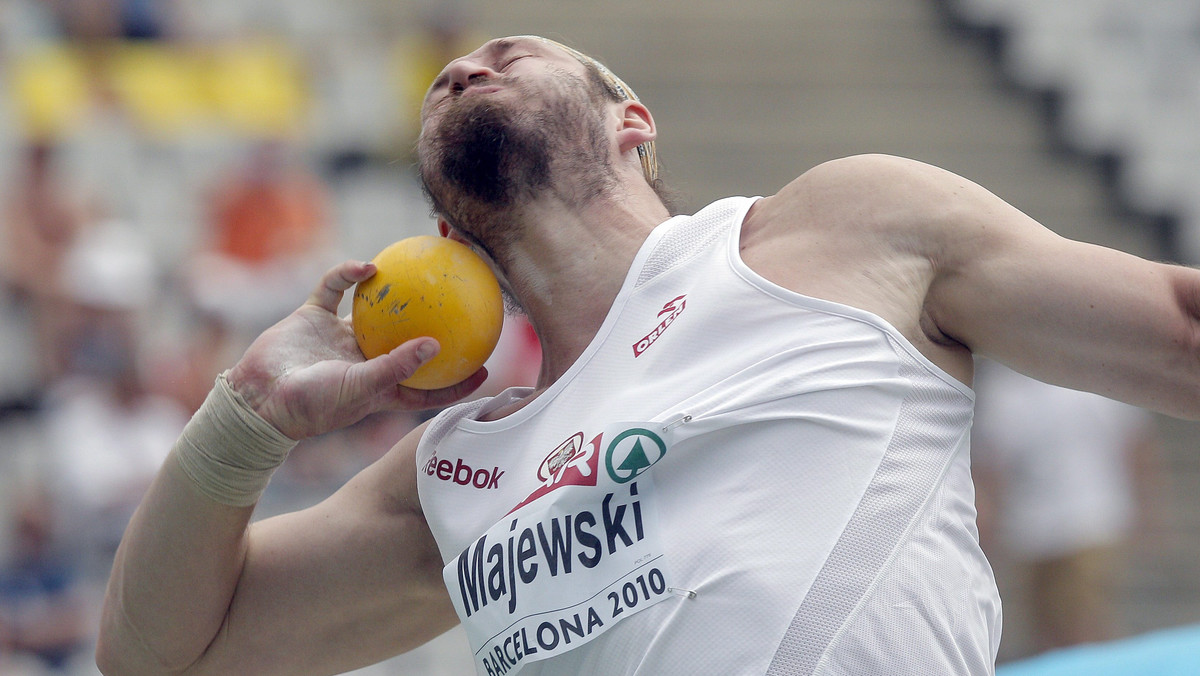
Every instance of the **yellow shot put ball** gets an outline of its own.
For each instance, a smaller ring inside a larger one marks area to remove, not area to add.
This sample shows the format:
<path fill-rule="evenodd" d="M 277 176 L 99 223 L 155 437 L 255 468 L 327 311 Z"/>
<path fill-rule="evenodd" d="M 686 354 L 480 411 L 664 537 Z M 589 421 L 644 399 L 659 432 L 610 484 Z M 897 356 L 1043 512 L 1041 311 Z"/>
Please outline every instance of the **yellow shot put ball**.
<path fill-rule="evenodd" d="M 504 313 L 501 292 L 497 281 L 487 264 L 468 247 L 458 242 L 439 236 L 416 236 L 399 241 L 385 248 L 372 261 L 378 267 L 375 275 L 357 285 L 354 292 L 351 315 L 352 326 L 359 348 L 368 359 L 379 356 L 412 339 L 427 336 L 438 340 L 442 350 L 401 384 L 418 389 L 437 389 L 458 383 L 477 371 L 490 356 L 500 337 Z"/>

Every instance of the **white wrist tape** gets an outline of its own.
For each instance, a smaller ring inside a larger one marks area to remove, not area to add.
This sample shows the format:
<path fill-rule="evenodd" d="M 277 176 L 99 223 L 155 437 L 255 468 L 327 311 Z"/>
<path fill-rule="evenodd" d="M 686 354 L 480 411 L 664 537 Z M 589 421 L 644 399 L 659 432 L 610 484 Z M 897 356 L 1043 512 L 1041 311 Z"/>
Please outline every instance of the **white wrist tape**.
<path fill-rule="evenodd" d="M 285 436 L 259 415 L 232 389 L 224 373 L 219 376 L 204 403 L 184 429 L 173 450 L 181 468 L 203 494 L 220 503 L 240 507 L 254 505 L 265 489 L 274 470 L 281 465 L 297 442 Z"/>

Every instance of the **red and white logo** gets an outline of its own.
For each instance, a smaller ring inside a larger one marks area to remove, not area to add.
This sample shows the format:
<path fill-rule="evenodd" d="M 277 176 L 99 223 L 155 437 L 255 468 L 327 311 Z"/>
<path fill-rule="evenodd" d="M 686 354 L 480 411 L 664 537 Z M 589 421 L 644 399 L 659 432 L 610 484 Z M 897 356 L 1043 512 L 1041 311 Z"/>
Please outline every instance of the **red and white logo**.
<path fill-rule="evenodd" d="M 679 296 L 665 303 L 658 316 L 663 318 L 658 325 L 648 334 L 633 344 L 632 347 L 635 358 L 645 352 L 682 313 L 686 306 L 686 294 Z"/>
<path fill-rule="evenodd" d="M 511 511 L 526 505 L 558 488 L 574 485 L 583 486 L 595 486 L 597 482 L 599 447 L 603 435 L 597 435 L 592 441 L 585 443 L 583 432 L 577 432 L 558 446 L 543 460 L 538 469 L 537 475 L 542 484 Z"/>

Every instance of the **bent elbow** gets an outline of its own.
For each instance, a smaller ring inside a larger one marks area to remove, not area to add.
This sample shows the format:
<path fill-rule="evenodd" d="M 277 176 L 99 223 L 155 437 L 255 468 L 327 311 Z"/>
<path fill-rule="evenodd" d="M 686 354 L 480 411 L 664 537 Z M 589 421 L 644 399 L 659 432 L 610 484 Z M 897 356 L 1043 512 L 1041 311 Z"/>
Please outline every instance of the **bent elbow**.
<path fill-rule="evenodd" d="M 145 649 L 137 642 L 128 640 L 117 632 L 104 630 L 103 625 L 98 637 L 95 653 L 95 661 L 100 673 L 106 676 L 137 676 L 143 674 L 164 674 L 172 672 L 161 668 L 153 668 L 146 664 Z"/>
<path fill-rule="evenodd" d="M 94 658 L 98 669 L 105 676 L 117 676 L 131 673 L 130 669 L 125 666 L 121 657 L 124 651 L 116 645 L 112 638 L 102 633 L 97 642 Z"/>
<path fill-rule="evenodd" d="M 115 610 L 106 603 L 101 620 L 94 655 L 96 665 L 103 676 L 173 676 L 188 673 L 188 666 L 172 666 L 159 657 L 141 637 L 129 621 L 119 610 Z"/>
<path fill-rule="evenodd" d="M 126 676 L 146 672 L 143 670 L 138 670 L 130 658 L 133 651 L 131 647 L 123 645 L 117 640 L 102 633 L 97 642 L 95 653 L 96 666 L 104 676 Z"/>
<path fill-rule="evenodd" d="M 97 643 L 94 657 L 97 668 L 103 676 L 180 676 L 189 672 L 185 669 L 176 669 L 168 667 L 156 660 L 141 646 L 135 642 L 120 641 L 101 636 Z"/>

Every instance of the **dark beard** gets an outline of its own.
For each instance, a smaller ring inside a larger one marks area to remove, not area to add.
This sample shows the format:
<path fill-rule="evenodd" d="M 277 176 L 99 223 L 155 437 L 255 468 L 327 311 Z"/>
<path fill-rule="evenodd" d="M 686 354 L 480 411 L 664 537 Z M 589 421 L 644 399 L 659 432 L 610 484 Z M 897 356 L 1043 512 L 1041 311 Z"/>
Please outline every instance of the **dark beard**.
<path fill-rule="evenodd" d="M 577 78 L 568 78 L 561 89 L 524 95 L 540 97 L 546 108 L 530 113 L 511 105 L 497 104 L 487 97 L 464 97 L 450 100 L 435 130 L 419 139 L 419 167 L 424 190 L 434 210 L 459 231 L 478 241 L 495 259 L 503 245 L 519 235 L 519 208 L 543 195 L 552 194 L 573 207 L 600 194 L 616 180 L 608 158 L 607 141 L 597 100 L 591 98 L 585 84 Z"/>
<path fill-rule="evenodd" d="M 457 229 L 477 239 L 491 251 L 501 230 L 494 227 L 500 219 L 507 219 L 515 207 L 548 188 L 550 183 L 550 145 L 543 129 L 535 124 L 523 123 L 510 108 L 495 105 L 482 99 L 455 99 L 431 138 L 422 137 L 420 144 L 420 172 L 424 190 L 434 210 Z"/>
<path fill-rule="evenodd" d="M 534 193 L 549 186 L 549 147 L 541 128 L 534 125 L 518 124 L 511 110 L 493 105 L 489 102 L 468 100 L 466 105 L 455 106 L 445 117 L 433 142 L 437 156 L 430 159 L 439 175 L 431 182 L 427 162 L 422 162 L 422 177 L 427 186 L 440 183 L 449 184 L 457 190 L 459 199 L 467 199 L 495 208 L 506 208 L 518 201 L 524 191 Z M 436 194 L 430 196 L 438 203 Z"/>

